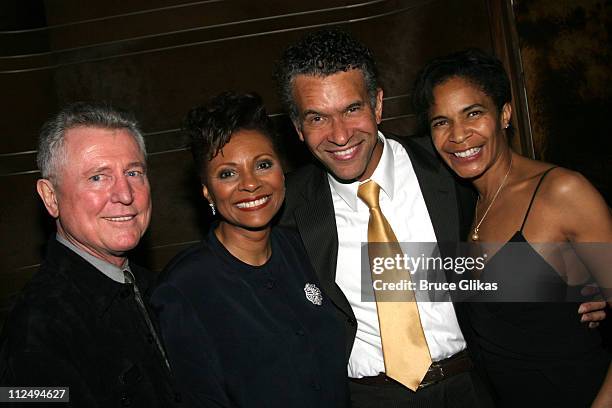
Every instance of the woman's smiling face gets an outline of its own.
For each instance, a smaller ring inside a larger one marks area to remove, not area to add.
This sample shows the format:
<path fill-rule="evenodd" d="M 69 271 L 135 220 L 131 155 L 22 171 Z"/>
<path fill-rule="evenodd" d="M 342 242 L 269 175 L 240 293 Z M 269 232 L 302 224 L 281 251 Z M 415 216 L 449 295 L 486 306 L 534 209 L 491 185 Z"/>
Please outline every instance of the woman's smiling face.
<path fill-rule="evenodd" d="M 509 122 L 511 115 L 511 108 L 508 103 L 503 106 L 500 113 L 492 98 L 483 92 L 479 87 L 460 77 L 453 77 L 434 87 L 434 102 L 429 111 L 429 120 L 430 130 L 434 145 L 444 161 L 462 178 L 476 178 L 486 171 L 500 156 L 503 151 L 507 146 L 507 141 L 503 129 Z"/>
<path fill-rule="evenodd" d="M 281 164 L 270 139 L 259 131 L 243 129 L 233 133 L 230 140 L 215 157 L 210 160 L 206 167 L 206 182 L 203 188 L 203 194 L 210 202 L 214 203 L 224 221 L 232 225 L 251 230 L 266 228 L 283 203 L 284 197 L 284 177 Z"/>

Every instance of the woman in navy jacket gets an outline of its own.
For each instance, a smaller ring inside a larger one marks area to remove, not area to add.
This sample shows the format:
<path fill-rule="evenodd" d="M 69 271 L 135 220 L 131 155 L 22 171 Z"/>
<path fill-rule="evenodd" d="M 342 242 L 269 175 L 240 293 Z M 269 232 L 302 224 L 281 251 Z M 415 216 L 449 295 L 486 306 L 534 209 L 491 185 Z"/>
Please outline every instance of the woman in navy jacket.
<path fill-rule="evenodd" d="M 346 370 L 344 357 L 345 331 L 330 300 L 322 293 L 299 237 L 293 231 L 271 226 L 271 221 L 284 203 L 284 176 L 274 145 L 270 121 L 258 96 L 224 93 L 211 100 L 207 106 L 192 109 L 188 115 L 187 128 L 192 139 L 192 148 L 197 167 L 201 172 L 203 195 L 219 218 L 202 242 L 180 254 L 170 263 L 152 297 L 152 303 L 158 312 L 162 334 L 170 361 L 187 404 L 192 406 L 259 407 L 343 407 L 347 400 Z"/>

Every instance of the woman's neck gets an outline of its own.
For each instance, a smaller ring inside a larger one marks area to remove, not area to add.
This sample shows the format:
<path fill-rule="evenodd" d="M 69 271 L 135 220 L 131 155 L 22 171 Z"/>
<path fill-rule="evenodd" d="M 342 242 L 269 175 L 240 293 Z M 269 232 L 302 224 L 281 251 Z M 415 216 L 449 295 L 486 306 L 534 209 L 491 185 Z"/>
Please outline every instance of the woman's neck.
<path fill-rule="evenodd" d="M 266 263 L 271 255 L 271 249 L 270 238 L 271 226 L 260 230 L 249 230 L 232 225 L 222 220 L 214 232 L 218 239 L 231 254 L 243 262 L 253 266 L 260 266 Z"/>
<path fill-rule="evenodd" d="M 473 180 L 473 183 L 478 192 L 481 202 L 490 202 L 504 181 L 507 185 L 509 180 L 504 180 L 511 175 L 508 173 L 511 172 L 510 167 L 513 160 L 513 152 L 509 148 L 502 152 L 497 160 L 477 178 Z"/>

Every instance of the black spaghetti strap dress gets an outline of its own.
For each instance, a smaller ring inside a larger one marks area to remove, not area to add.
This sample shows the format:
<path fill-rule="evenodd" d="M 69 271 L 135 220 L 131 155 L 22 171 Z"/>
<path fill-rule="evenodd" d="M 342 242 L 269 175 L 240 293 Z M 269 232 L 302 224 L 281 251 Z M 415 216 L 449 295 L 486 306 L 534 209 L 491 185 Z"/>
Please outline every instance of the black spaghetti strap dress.
<path fill-rule="evenodd" d="M 521 227 L 514 235 L 487 263 L 480 280 L 486 282 L 497 282 L 500 288 L 507 288 L 511 293 L 495 293 L 496 300 L 485 294 L 466 305 L 471 328 L 469 343 L 477 369 L 490 383 L 498 407 L 588 407 L 596 395 L 603 381 L 610 363 L 610 354 L 603 348 L 600 333 L 579 322 L 578 303 L 566 301 L 569 288 L 558 274 L 525 239 L 523 232 L 533 202 L 542 181 L 551 168 L 543 174 L 533 194 Z M 503 300 L 516 299 L 516 289 L 521 290 L 522 301 L 507 302 Z"/>

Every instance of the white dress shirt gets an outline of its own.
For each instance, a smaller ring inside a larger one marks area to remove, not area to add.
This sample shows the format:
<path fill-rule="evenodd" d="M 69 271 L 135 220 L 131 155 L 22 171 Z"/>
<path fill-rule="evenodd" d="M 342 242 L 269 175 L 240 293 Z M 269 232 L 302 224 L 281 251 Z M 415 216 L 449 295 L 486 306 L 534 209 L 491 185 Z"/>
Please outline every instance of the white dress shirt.
<path fill-rule="evenodd" d="M 336 271 L 336 282 L 347 298 L 353 310 L 358 323 L 356 338 L 349 361 L 348 370 L 349 377 L 356 378 L 367 376 L 375 376 L 385 371 L 376 305 L 374 301 L 362 301 L 361 268 L 361 247 L 367 240 L 369 209 L 357 196 L 359 182 L 344 184 L 339 182 L 328 174 L 328 179 L 331 189 L 337 227 L 339 244 Z M 388 140 L 379 132 L 379 137 L 384 143 L 383 151 L 380 161 L 371 178 L 381 187 L 380 206 L 383 213 L 392 227 L 399 242 L 436 242 L 436 237 L 420 187 L 409 157 L 402 145 L 393 140 Z M 418 308 L 425 335 L 433 361 L 438 361 L 449 357 L 466 348 L 466 344 L 458 324 L 452 302 L 418 302 Z"/>

